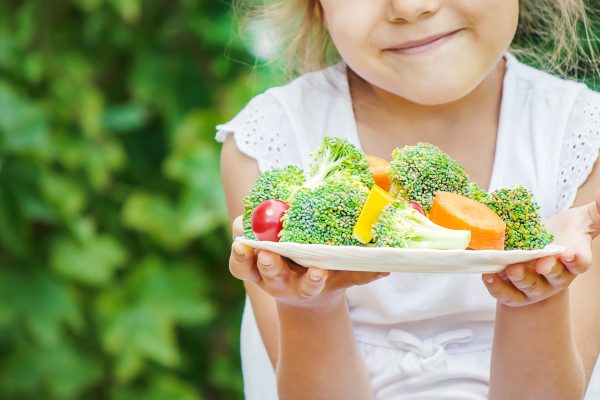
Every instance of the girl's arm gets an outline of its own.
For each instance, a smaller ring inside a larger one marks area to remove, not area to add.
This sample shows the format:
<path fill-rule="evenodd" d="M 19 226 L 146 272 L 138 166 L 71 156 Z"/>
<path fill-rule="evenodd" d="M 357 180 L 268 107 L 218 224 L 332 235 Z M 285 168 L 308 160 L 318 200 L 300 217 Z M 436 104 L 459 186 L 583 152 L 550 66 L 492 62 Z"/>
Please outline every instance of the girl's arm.
<path fill-rule="evenodd" d="M 590 268 L 575 279 L 568 289 L 563 290 L 544 300 L 520 307 L 509 306 L 498 301 L 496 325 L 491 368 L 490 399 L 582 399 L 600 348 L 600 241 L 591 242 L 600 229 L 599 199 L 595 202 L 600 184 L 600 160 L 587 181 L 578 191 L 575 206 L 579 206 L 580 216 L 592 224 L 583 230 L 588 232 L 572 245 L 577 249 L 575 258 L 571 264 L 567 264 L 568 269 L 580 272 Z M 542 292 L 544 280 L 536 280 L 529 270 L 523 280 L 524 293 Z M 502 284 L 497 283 L 487 287 L 498 298 L 508 298 L 512 296 Z M 572 279 L 567 271 L 556 279 Z M 567 223 L 565 232 L 576 232 L 575 226 L 571 227 Z M 571 218 L 570 224 L 576 224 L 578 218 Z"/>
<path fill-rule="evenodd" d="M 274 253 L 254 251 L 244 246 L 234 245 L 230 260 L 230 269 L 235 276 L 244 280 L 261 335 L 272 362 L 276 367 L 279 394 L 282 399 L 354 399 L 367 400 L 373 397 L 368 373 L 356 345 L 343 289 L 354 283 L 365 283 L 376 278 L 377 274 L 357 273 L 340 273 L 312 268 L 306 269 L 289 263 Z M 237 149 L 230 136 L 225 142 L 222 152 L 222 176 L 230 219 L 242 214 L 242 198 L 247 194 L 259 175 L 256 163 Z M 309 273 L 322 276 L 319 281 L 310 281 Z M 239 218 L 234 225 L 235 233 L 240 234 Z"/>
<path fill-rule="evenodd" d="M 230 224 L 232 224 L 235 217 L 243 213 L 243 206 L 242 199 L 250 191 L 260 174 L 258 166 L 255 160 L 245 155 L 238 150 L 230 134 L 222 146 L 221 161 L 221 173 L 226 199 Z M 275 300 L 251 281 L 244 281 L 246 292 L 251 304 L 259 330 L 269 357 L 273 365 L 276 365 L 279 342 L 279 325 L 277 317 Z M 242 235 L 242 231 L 233 227 L 233 237 Z"/>

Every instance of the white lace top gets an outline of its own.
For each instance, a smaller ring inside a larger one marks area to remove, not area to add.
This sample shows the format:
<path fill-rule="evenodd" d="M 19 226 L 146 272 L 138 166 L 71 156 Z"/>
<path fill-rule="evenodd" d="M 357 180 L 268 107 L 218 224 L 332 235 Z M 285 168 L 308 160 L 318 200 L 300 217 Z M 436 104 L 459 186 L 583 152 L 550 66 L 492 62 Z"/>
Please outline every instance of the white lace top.
<path fill-rule="evenodd" d="M 470 390 L 464 380 L 457 386 L 463 391 L 448 399 L 485 398 L 496 304 L 483 285 L 479 275 L 423 274 L 398 274 L 363 286 L 348 289 L 347 294 L 355 335 L 370 372 L 377 398 L 404 398 L 397 393 L 409 393 L 406 398 L 422 398 L 416 395 L 438 386 L 447 394 L 448 386 L 437 385 L 433 373 L 440 373 L 443 364 L 452 369 L 444 372 L 445 382 L 466 377 L 478 384 Z M 504 82 L 493 170 L 489 190 L 521 184 L 530 189 L 541 208 L 544 219 L 572 206 L 577 190 L 587 178 L 598 156 L 600 145 L 600 95 L 581 84 L 560 79 L 524 65 L 507 52 L 507 68 Z M 344 65 L 339 64 L 325 70 L 303 76 L 287 85 L 271 89 L 256 97 L 231 121 L 217 127 L 216 140 L 221 141 L 232 132 L 239 149 L 257 161 L 261 171 L 292 164 L 307 169 L 310 153 L 326 136 L 341 136 L 360 147 Z M 251 309 L 247 302 L 242 327 L 242 358 L 247 399 L 276 399 L 273 372 L 262 346 Z M 454 355 L 484 351 L 483 356 L 458 362 L 446 358 L 446 353 Z M 396 386 L 401 382 L 407 383 L 407 377 L 411 377 L 413 386 Z M 429 398 L 443 398 L 431 391 Z M 393 363 L 393 370 L 385 369 Z"/>

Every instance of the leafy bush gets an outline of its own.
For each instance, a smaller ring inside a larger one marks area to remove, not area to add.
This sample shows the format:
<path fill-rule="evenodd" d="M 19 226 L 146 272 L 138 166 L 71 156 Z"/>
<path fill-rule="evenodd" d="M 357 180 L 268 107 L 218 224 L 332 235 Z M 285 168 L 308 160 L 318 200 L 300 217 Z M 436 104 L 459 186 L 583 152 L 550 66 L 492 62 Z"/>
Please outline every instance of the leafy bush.
<path fill-rule="evenodd" d="M 213 141 L 214 125 L 231 117 L 260 88 L 261 72 L 250 75 L 252 59 L 234 37 L 228 3 L 185 0 L 48 0 L 0 1 L 0 398 L 31 399 L 107 398 L 114 399 L 223 399 L 243 397 L 238 352 L 243 289 L 240 283 L 229 277 L 227 267 L 229 232 L 220 181 L 218 145 Z"/>

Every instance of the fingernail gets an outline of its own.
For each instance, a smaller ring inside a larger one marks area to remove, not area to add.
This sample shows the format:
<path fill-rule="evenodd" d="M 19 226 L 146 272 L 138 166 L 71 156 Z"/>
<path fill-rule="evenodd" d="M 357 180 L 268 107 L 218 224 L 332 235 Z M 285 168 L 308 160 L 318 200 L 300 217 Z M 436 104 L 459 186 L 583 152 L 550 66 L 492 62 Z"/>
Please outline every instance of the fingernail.
<path fill-rule="evenodd" d="M 490 284 L 492 284 L 494 282 L 494 278 L 492 277 L 489 277 L 485 278 L 485 281 Z"/>
<path fill-rule="evenodd" d="M 309 279 L 314 282 L 319 282 L 322 278 L 322 273 L 318 271 L 310 271 L 309 274 Z"/>
<path fill-rule="evenodd" d="M 539 273 L 543 275 L 546 275 L 551 272 L 553 265 L 549 264 L 547 265 L 544 266 L 544 267 L 540 269 Z"/>
<path fill-rule="evenodd" d="M 271 258 L 268 256 L 266 256 L 261 253 L 260 258 L 260 263 L 264 266 L 271 266 L 272 262 Z"/>
<path fill-rule="evenodd" d="M 234 253 L 239 256 L 242 257 L 246 256 L 245 255 L 245 253 L 243 249 L 238 243 L 234 243 L 233 248 Z"/>
<path fill-rule="evenodd" d="M 522 280 L 524 278 L 525 272 L 523 269 L 519 269 L 521 270 L 516 271 L 516 275 L 511 278 L 514 280 Z"/>
<path fill-rule="evenodd" d="M 571 257 L 563 259 L 563 261 L 569 263 L 573 261 L 574 259 L 574 258 L 572 255 Z"/>

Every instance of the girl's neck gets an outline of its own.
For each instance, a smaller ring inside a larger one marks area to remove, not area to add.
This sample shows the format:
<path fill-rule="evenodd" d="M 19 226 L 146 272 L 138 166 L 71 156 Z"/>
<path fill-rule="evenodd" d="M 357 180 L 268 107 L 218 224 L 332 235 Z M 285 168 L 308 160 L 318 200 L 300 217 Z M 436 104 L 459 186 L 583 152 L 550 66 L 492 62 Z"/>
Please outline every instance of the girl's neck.
<path fill-rule="evenodd" d="M 424 141 L 432 143 L 451 151 L 456 143 L 462 143 L 466 140 L 473 141 L 475 135 L 487 133 L 495 134 L 498 122 L 502 92 L 503 81 L 506 67 L 503 57 L 486 78 L 468 95 L 451 103 L 434 106 L 425 106 L 417 104 L 368 84 L 350 70 L 348 74 L 353 107 L 361 140 L 367 146 L 375 140 L 372 133 L 376 132 L 378 143 L 397 143 L 394 147 Z M 373 148 L 373 152 L 379 151 Z"/>

